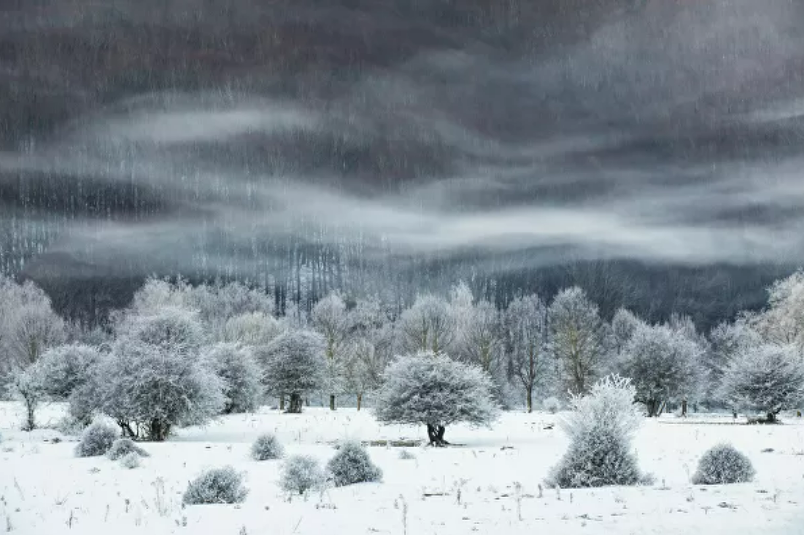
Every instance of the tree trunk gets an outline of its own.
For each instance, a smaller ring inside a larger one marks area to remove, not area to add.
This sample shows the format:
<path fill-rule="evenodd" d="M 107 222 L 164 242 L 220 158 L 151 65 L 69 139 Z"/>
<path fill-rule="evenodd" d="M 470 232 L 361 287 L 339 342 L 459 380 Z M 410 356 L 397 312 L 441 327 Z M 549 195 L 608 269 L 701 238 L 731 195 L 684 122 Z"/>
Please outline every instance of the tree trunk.
<path fill-rule="evenodd" d="M 302 412 L 302 398 L 300 394 L 290 394 L 289 406 L 286 412 L 293 414 L 298 414 Z"/>
<path fill-rule="evenodd" d="M 527 413 L 532 413 L 532 389 L 527 387 L 526 392 L 526 399 Z"/>
<path fill-rule="evenodd" d="M 658 400 L 650 399 L 645 402 L 648 417 L 655 417 L 657 413 L 658 407 Z"/>
<path fill-rule="evenodd" d="M 281 395 L 279 401 L 279 409 L 281 412 L 285 410 L 285 396 L 283 395 Z"/>
<path fill-rule="evenodd" d="M 333 411 L 336 410 L 335 401 L 335 395 L 331 393 L 329 401 L 330 409 L 331 410 Z"/>
<path fill-rule="evenodd" d="M 773 424 L 778 422 L 777 417 L 778 412 L 776 412 L 768 411 L 766 419 L 766 423 Z"/>
<path fill-rule="evenodd" d="M 170 430 L 170 424 L 161 420 L 157 418 L 151 421 L 149 425 L 149 440 L 160 442 L 166 440 L 169 434 Z"/>
<path fill-rule="evenodd" d="M 681 404 L 682 409 L 681 416 L 686 418 L 687 414 L 688 403 L 686 399 L 684 399 L 682 400 L 682 406 Z"/>
<path fill-rule="evenodd" d="M 357 394 L 357 411 L 360 411 L 362 406 L 362 399 L 363 395 L 361 394 Z"/>
<path fill-rule="evenodd" d="M 427 424 L 427 429 L 429 444 L 436 447 L 444 447 L 450 444 L 444 440 L 445 426 L 437 425 Z"/>
<path fill-rule="evenodd" d="M 35 414 L 36 406 L 34 403 L 26 402 L 26 421 L 24 426 L 23 431 L 33 431 L 36 427 Z"/>
<path fill-rule="evenodd" d="M 661 416 L 664 411 L 666 406 L 666 402 L 660 402 L 659 408 L 658 412 L 656 416 L 659 417 Z"/>

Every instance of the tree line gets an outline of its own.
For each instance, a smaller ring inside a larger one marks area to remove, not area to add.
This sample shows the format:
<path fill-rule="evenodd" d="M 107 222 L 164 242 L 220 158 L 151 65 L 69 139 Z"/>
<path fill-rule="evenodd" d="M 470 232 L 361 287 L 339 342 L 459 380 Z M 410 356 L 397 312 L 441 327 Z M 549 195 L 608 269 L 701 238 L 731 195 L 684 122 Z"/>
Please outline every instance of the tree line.
<path fill-rule="evenodd" d="M 72 417 L 86 425 L 98 412 L 113 417 L 128 436 L 164 440 L 175 426 L 202 422 L 218 414 L 250 411 L 272 399 L 287 412 L 300 412 L 304 404 L 320 400 L 334 410 L 345 400 L 361 409 L 367 397 L 380 401 L 391 371 L 402 373 L 427 354 L 462 364 L 460 373 L 445 365 L 434 369 L 458 383 L 476 371 L 486 380 L 491 403 L 504 409 L 523 407 L 530 412 L 545 398 L 585 395 L 596 381 L 615 372 L 632 380 L 635 401 L 644 407 L 646 416 L 658 416 L 674 405 L 685 415 L 690 406 L 760 412 L 764 421 L 776 421 L 778 413 L 796 406 L 804 391 L 804 272 L 800 271 L 771 285 L 767 307 L 758 312 L 745 312 L 703 334 L 689 317 L 674 314 L 666 322 L 650 324 L 624 308 L 617 311 L 610 322 L 602 317 L 598 307 L 579 286 L 562 289 L 549 303 L 535 293 L 518 297 L 502 308 L 474 295 L 466 283 L 455 284 L 447 295 L 421 294 L 403 311 L 375 296 L 351 298 L 333 290 L 309 310 L 290 304 L 277 315 L 274 295 L 239 283 L 190 285 L 187 281 L 147 280 L 127 308 L 113 312 L 107 328 L 82 329 L 56 315 L 46 294 L 33 284 L 0 279 L 0 369 L 7 391 L 23 399 L 29 409 L 26 427 L 34 427 L 36 405 L 43 399 L 68 400 Z M 443 440 L 443 430 L 433 426 L 431 439 Z"/>

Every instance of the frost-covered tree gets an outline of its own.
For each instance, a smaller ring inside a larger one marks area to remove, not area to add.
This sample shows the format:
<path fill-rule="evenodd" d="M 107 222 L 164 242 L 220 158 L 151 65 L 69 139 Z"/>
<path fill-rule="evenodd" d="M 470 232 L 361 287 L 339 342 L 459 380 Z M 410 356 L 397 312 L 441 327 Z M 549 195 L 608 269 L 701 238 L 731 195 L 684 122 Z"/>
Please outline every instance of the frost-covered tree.
<path fill-rule="evenodd" d="M 0 379 L 7 378 L 26 368 L 38 359 L 47 348 L 62 342 L 65 334 L 63 321 L 52 310 L 50 300 L 42 290 L 29 281 L 20 285 L 0 274 Z"/>
<path fill-rule="evenodd" d="M 257 350 L 257 357 L 263 368 L 263 383 L 269 392 L 278 396 L 289 396 L 288 413 L 301 413 L 303 396 L 320 389 L 325 380 L 324 373 L 326 365 L 326 342 L 321 335 L 313 331 L 292 329 L 280 335 L 267 346 Z"/>
<path fill-rule="evenodd" d="M 503 345 L 501 319 L 498 310 L 489 301 L 480 301 L 470 309 L 469 317 L 467 323 L 467 330 L 464 336 L 463 348 L 466 359 L 492 376 L 496 375 L 502 365 L 504 344 Z"/>
<path fill-rule="evenodd" d="M 41 304 L 33 304 L 25 306 L 16 312 L 17 316 L 8 338 L 8 347 L 11 352 L 13 359 L 23 367 L 35 363 L 43 353 L 49 348 L 63 343 L 66 337 L 65 325 L 62 319 L 52 311 L 48 302 L 48 307 Z"/>
<path fill-rule="evenodd" d="M 117 325 L 117 341 L 124 339 L 135 340 L 145 344 L 161 347 L 168 351 L 190 355 L 197 354 L 205 341 L 205 334 L 202 326 L 194 312 L 181 308 L 171 308 L 167 307 L 148 314 L 132 314 L 125 316 L 122 322 Z"/>
<path fill-rule="evenodd" d="M 768 308 L 760 313 L 748 316 L 748 320 L 753 328 L 762 335 L 766 341 L 777 345 L 795 345 L 799 351 L 804 352 L 804 270 L 800 270 L 786 278 L 775 282 L 768 290 Z"/>
<path fill-rule="evenodd" d="M 373 296 L 367 298 L 359 299 L 350 314 L 350 331 L 345 370 L 346 387 L 348 391 L 355 395 L 357 399 L 357 409 L 361 409 L 364 395 L 377 389 L 382 383 L 382 374 L 390 359 L 393 342 L 393 329 L 379 299 Z"/>
<path fill-rule="evenodd" d="M 261 313 L 269 316 L 273 314 L 274 306 L 272 297 L 263 290 L 251 288 L 237 282 L 210 285 L 204 284 L 193 286 L 181 279 L 174 282 L 150 277 L 141 289 L 137 291 L 129 308 L 124 314 L 149 316 L 165 308 L 179 308 L 195 312 L 210 340 L 224 340 L 224 329 L 229 319 L 241 315 L 252 313 Z"/>
<path fill-rule="evenodd" d="M 428 352 L 400 357 L 388 366 L 385 375 L 385 383 L 378 393 L 375 414 L 379 422 L 390 423 L 426 425 L 429 442 L 437 447 L 449 444 L 444 438 L 446 427 L 455 423 L 464 422 L 475 425 L 489 425 L 497 418 L 498 408 L 493 399 L 493 386 L 487 374 L 477 367 L 452 360 L 444 354 Z"/>
<path fill-rule="evenodd" d="M 445 299 L 428 294 L 418 296 L 412 307 L 404 311 L 398 321 L 398 331 L 401 347 L 408 352 L 430 351 L 436 353 L 448 352 L 456 338 L 457 329 L 455 317 L 449 304 Z"/>
<path fill-rule="evenodd" d="M 102 360 L 98 370 L 98 380 L 100 388 L 100 410 L 117 421 L 125 435 L 157 441 L 164 441 L 175 426 L 203 424 L 218 414 L 224 406 L 223 383 L 215 372 L 213 364 L 204 360 L 196 353 L 187 353 L 172 350 L 162 345 L 148 344 L 136 339 L 124 339 L 117 342 L 112 353 Z"/>
<path fill-rule="evenodd" d="M 182 308 L 163 308 L 157 313 L 130 314 L 124 317 L 118 325 L 118 339 L 111 353 L 101 361 L 97 373 L 97 382 L 100 389 L 100 410 L 116 420 L 127 434 L 157 441 L 165 440 L 173 427 L 204 423 L 219 413 L 224 404 L 223 383 L 215 372 L 215 364 L 201 357 L 200 349 L 204 339 L 202 328 L 194 313 Z"/>
<path fill-rule="evenodd" d="M 334 292 L 319 301 L 313 308 L 311 315 L 312 324 L 316 331 L 322 335 L 325 341 L 325 349 L 326 363 L 324 376 L 325 382 L 324 386 L 329 395 L 330 410 L 335 410 L 336 395 L 343 391 L 347 348 L 350 329 L 350 317 L 347 312 L 345 303 L 340 295 Z"/>
<path fill-rule="evenodd" d="M 251 312 L 231 317 L 226 323 L 223 330 L 223 337 L 224 341 L 253 347 L 266 345 L 279 335 L 283 330 L 281 323 L 274 317 L 262 312 Z"/>
<path fill-rule="evenodd" d="M 625 347 L 639 327 L 644 326 L 644 322 L 630 311 L 624 308 L 620 308 L 615 313 L 612 319 L 611 330 L 614 351 L 617 355 L 621 355 Z"/>
<path fill-rule="evenodd" d="M 25 431 L 33 431 L 36 427 L 36 411 L 41 403 L 46 399 L 46 393 L 41 381 L 41 378 L 35 365 L 31 365 L 25 370 L 17 373 L 14 378 L 12 385 L 12 394 L 22 402 L 25 410 L 25 419 L 22 429 Z"/>
<path fill-rule="evenodd" d="M 701 352 L 697 344 L 685 337 L 677 335 L 666 325 L 639 326 L 634 332 L 624 348 L 620 364 L 621 374 L 630 378 L 636 390 L 635 400 L 645 405 L 648 417 L 660 416 L 663 404 L 678 397 L 687 395 L 696 389 L 700 375 L 699 360 Z"/>
<path fill-rule="evenodd" d="M 573 395 L 571 401 L 571 411 L 560 424 L 570 441 L 570 446 L 562 459 L 552 471 L 547 484 L 564 488 L 593 487 L 612 485 L 635 485 L 644 479 L 638 468 L 636 457 L 631 450 L 631 441 L 641 422 L 641 417 L 634 408 L 633 401 L 636 391 L 629 379 L 616 376 L 608 376 L 596 382 L 587 396 Z"/>
<path fill-rule="evenodd" d="M 223 414 L 228 414 L 252 412 L 258 407 L 262 389 L 261 380 L 261 371 L 254 357 L 248 348 L 232 343 L 219 343 L 207 349 L 203 360 L 210 362 L 214 367 L 217 374 L 223 382 L 223 394 L 226 399 L 222 410 Z"/>
<path fill-rule="evenodd" d="M 450 289 L 449 296 L 449 307 L 453 319 L 454 329 L 454 335 L 451 346 L 448 350 L 455 356 L 462 355 L 468 342 L 467 338 L 471 331 L 471 326 L 475 300 L 472 292 L 465 280 L 461 280 Z"/>
<path fill-rule="evenodd" d="M 548 310 L 551 352 L 558 362 L 561 377 L 568 389 L 575 394 L 584 393 L 604 369 L 606 354 L 606 335 L 605 326 L 599 316 L 597 306 L 589 300 L 583 290 L 577 287 L 563 290 L 555 297 Z"/>
<path fill-rule="evenodd" d="M 532 412 L 534 390 L 539 383 L 543 383 L 549 368 L 547 357 L 547 309 L 543 301 L 536 294 L 518 298 L 511 302 L 506 313 L 506 325 L 510 357 L 514 375 L 521 384 L 525 391 L 527 411 Z"/>
<path fill-rule="evenodd" d="M 70 344 L 55 347 L 46 351 L 39 360 L 36 365 L 43 387 L 50 398 L 58 400 L 68 400 L 73 392 L 87 382 L 101 358 L 101 354 L 97 348 L 82 344 Z"/>
<path fill-rule="evenodd" d="M 739 320 L 733 323 L 722 322 L 712 329 L 709 336 L 710 348 L 705 354 L 702 363 L 704 369 L 706 385 L 705 396 L 709 402 L 719 402 L 724 401 L 719 398 L 719 391 L 723 375 L 726 369 L 735 357 L 739 354 L 746 351 L 752 351 L 760 347 L 763 343 L 762 337 L 744 321 Z"/>
<path fill-rule="evenodd" d="M 725 370 L 722 380 L 721 390 L 723 398 L 733 403 L 737 406 L 752 410 L 760 411 L 766 415 L 766 421 L 771 423 L 776 422 L 778 414 L 783 410 L 793 407 L 804 399 L 804 362 L 800 353 L 794 345 L 779 346 L 774 344 L 765 344 L 757 348 L 749 348 L 738 353 L 732 360 Z"/>

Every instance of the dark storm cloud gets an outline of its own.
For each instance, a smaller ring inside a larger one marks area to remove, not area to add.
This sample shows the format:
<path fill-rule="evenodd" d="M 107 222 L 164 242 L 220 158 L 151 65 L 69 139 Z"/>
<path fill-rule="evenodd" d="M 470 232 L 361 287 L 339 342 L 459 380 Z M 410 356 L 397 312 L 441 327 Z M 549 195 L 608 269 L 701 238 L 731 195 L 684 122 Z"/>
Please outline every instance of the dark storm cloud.
<path fill-rule="evenodd" d="M 82 104 L 36 136 L 36 146 L 0 153 L 0 167 L 6 175 L 83 177 L 161 193 L 169 206 L 138 219 L 101 220 L 89 213 L 68 224 L 49 250 L 68 253 L 89 248 L 98 264 L 143 257 L 197 265 L 199 249 L 213 265 L 250 262 L 247 252 L 253 239 L 294 238 L 307 242 L 338 243 L 359 237 L 369 244 L 366 254 L 414 253 L 451 257 L 469 249 L 514 257 L 516 268 L 562 260 L 568 251 L 580 258 L 619 258 L 698 264 L 804 260 L 804 186 L 801 146 L 804 130 L 804 8 L 796 1 L 608 2 L 574 12 L 575 3 L 514 2 L 495 11 L 493 2 L 431 3 L 417 11 L 408 2 L 242 3 L 226 11 L 188 0 L 161 9 L 131 2 L 114 2 L 115 9 L 89 10 L 64 0 L 35 15 L 7 14 L 4 20 L 17 22 L 16 39 L 51 41 L 53 28 L 90 41 L 125 22 L 150 37 L 169 27 L 175 37 L 126 41 L 130 27 L 119 35 L 134 64 L 150 54 L 153 81 L 145 87 L 117 87 L 108 73 L 82 73 L 43 64 L 45 55 L 22 56 L 0 63 L 4 76 L 18 83 L 42 82 L 48 91 L 76 97 Z M 275 38 L 269 52 L 253 52 L 267 27 Z M 189 76 L 182 66 L 193 61 L 209 69 Z M 111 87 L 101 99 L 87 97 L 101 87 Z M 187 29 L 187 44 L 176 36 Z"/>

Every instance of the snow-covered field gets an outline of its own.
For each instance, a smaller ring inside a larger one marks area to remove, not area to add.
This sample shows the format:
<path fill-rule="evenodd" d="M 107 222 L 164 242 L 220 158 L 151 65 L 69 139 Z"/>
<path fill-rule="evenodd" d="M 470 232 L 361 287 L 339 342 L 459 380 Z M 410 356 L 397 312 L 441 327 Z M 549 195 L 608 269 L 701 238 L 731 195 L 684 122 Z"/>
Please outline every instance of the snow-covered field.
<path fill-rule="evenodd" d="M 277 486 L 281 461 L 256 462 L 249 459 L 250 444 L 261 432 L 274 431 L 290 453 L 308 453 L 324 462 L 335 453 L 330 443 L 342 439 L 423 438 L 425 429 L 378 425 L 367 411 L 308 409 L 301 415 L 285 415 L 266 409 L 257 414 L 225 417 L 205 428 L 183 429 L 167 443 L 142 445 L 152 455 L 131 471 L 104 457 L 78 459 L 73 456 L 74 440 L 48 428 L 31 433 L 19 432 L 20 406 L 0 402 L 0 532 L 24 534 L 213 534 L 217 535 L 428 534 L 448 535 L 465 533 L 622 534 L 804 534 L 804 422 L 788 418 L 785 426 L 728 425 L 730 418 L 646 421 L 635 442 L 641 467 L 656 476 L 656 484 L 650 487 L 610 488 L 539 493 L 538 485 L 563 453 L 567 443 L 559 428 L 545 429 L 556 417 L 546 414 L 505 413 L 493 429 L 448 428 L 446 439 L 464 445 L 445 449 L 413 448 L 415 460 L 400 460 L 398 448 L 372 447 L 369 454 L 384 471 L 384 482 L 331 489 L 290 500 Z M 250 495 L 241 506 L 181 506 L 181 496 L 189 480 L 206 468 L 229 464 L 245 473 Z M 751 484 L 706 487 L 692 486 L 688 481 L 702 452 L 720 441 L 729 441 L 750 457 L 758 474 Z M 53 404 L 40 411 L 40 424 L 56 423 L 64 408 Z"/>

